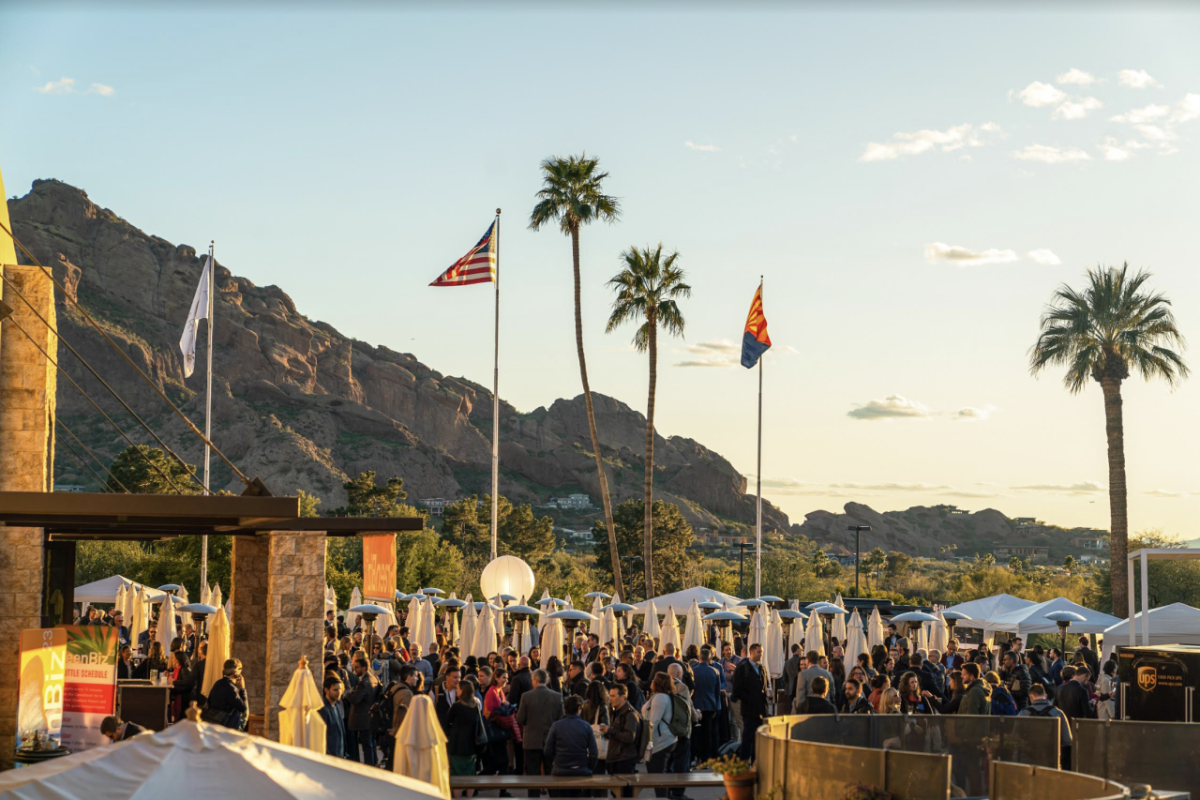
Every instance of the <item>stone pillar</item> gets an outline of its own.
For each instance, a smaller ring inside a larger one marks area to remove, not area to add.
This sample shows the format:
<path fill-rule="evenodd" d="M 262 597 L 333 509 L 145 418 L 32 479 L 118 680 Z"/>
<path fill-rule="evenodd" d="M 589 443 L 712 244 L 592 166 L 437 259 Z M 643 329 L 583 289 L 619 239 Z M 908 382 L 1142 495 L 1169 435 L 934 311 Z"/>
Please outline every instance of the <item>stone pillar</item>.
<path fill-rule="evenodd" d="M 232 580 L 234 616 L 232 655 L 242 661 L 251 715 L 265 715 L 264 735 L 278 739 L 278 706 L 302 655 L 307 656 L 315 679 L 319 679 L 322 671 L 326 537 L 324 532 L 283 532 L 234 537 Z"/>
<path fill-rule="evenodd" d="M 267 669 L 267 658 L 269 539 L 267 535 L 241 535 L 233 537 L 231 576 L 231 586 L 233 606 L 231 656 L 242 661 L 250 714 L 263 714 Z"/>
<path fill-rule="evenodd" d="M 279 702 L 287 688 L 301 656 L 306 656 L 315 680 L 319 683 L 322 675 L 326 538 L 325 532 L 294 532 L 278 531 L 270 534 L 267 640 L 266 662 L 267 670 L 265 695 L 267 712 L 265 735 L 272 739 L 279 740 L 278 719 Z"/>
<path fill-rule="evenodd" d="M 4 341 L 0 353 L 0 491 L 52 491 L 56 370 L 11 319 L 0 324 Z M 41 627 L 44 603 L 42 590 L 45 559 L 43 530 L 29 528 L 0 528 L 0 770 L 13 766 L 17 700 L 19 685 L 19 653 L 16 645 L 21 630 Z M 55 325 L 54 286 L 39 268 L 5 263 L 0 268 L 51 325 Z M 0 294 L 14 312 L 12 316 L 44 350 L 57 357 L 57 336 L 50 328 L 38 321 L 28 306 L 5 283 Z M 0 257 L 8 258 L 12 251 L 7 235 L 0 230 Z M 0 221 L 8 223 L 5 201 L 0 200 Z"/>

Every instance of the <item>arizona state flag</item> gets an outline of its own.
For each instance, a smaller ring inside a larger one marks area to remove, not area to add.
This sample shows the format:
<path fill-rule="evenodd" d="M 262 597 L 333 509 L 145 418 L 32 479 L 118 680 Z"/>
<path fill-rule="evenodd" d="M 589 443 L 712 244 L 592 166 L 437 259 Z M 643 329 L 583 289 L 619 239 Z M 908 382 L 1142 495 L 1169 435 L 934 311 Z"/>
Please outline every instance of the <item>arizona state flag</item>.
<path fill-rule="evenodd" d="M 760 358 L 771 346 L 762 304 L 762 286 L 760 285 L 755 294 L 749 313 L 744 332 L 742 347 L 741 364 L 748 369 L 754 367 L 758 362 Z"/>

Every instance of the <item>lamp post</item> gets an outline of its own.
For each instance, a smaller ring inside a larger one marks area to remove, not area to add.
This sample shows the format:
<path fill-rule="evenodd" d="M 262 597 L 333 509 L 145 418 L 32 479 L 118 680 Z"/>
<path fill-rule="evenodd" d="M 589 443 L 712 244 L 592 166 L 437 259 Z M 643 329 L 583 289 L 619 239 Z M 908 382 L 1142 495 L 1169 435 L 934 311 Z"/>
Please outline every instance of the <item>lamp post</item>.
<path fill-rule="evenodd" d="M 848 526 L 848 530 L 854 531 L 856 536 L 855 563 L 855 596 L 860 597 L 859 582 L 859 568 L 861 557 L 861 533 L 864 531 L 872 531 L 871 526 L 861 525 Z"/>
<path fill-rule="evenodd" d="M 636 561 L 642 561 L 642 556 L 632 556 L 620 556 L 620 562 L 628 562 L 629 570 L 628 583 L 624 584 L 628 587 L 632 582 L 634 573 L 633 564 Z M 629 591 L 627 588 L 627 594 Z"/>
<path fill-rule="evenodd" d="M 744 555 L 745 549 L 754 546 L 743 539 L 734 545 L 739 548 L 739 594 L 744 595 Z"/>

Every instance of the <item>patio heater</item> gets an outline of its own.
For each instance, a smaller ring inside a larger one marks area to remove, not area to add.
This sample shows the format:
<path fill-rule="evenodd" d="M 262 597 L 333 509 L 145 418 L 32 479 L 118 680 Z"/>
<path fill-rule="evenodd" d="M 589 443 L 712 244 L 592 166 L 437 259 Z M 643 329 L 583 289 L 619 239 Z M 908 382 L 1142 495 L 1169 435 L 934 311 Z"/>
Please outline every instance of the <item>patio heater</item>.
<path fill-rule="evenodd" d="M 1085 617 L 1075 612 L 1064 610 L 1047 613 L 1044 618 L 1056 622 L 1060 633 L 1061 651 L 1065 659 L 1066 655 L 1066 646 L 1067 632 L 1069 627 L 1072 623 L 1087 622 Z"/>
<path fill-rule="evenodd" d="M 508 615 L 513 621 L 513 628 L 514 638 L 518 655 L 523 655 L 525 651 L 522 646 L 522 623 L 532 618 L 536 618 L 539 614 L 538 609 L 532 607 L 522 603 L 522 604 L 508 606 L 502 609 L 501 613 Z"/>
<path fill-rule="evenodd" d="M 945 620 L 947 627 L 947 641 L 951 638 L 955 638 L 955 627 L 959 620 L 972 620 L 969 616 L 963 613 L 954 611 L 943 611 L 941 616 Z"/>
<path fill-rule="evenodd" d="M 724 637 L 718 640 L 720 644 L 727 643 L 732 644 L 732 637 L 730 631 L 733 624 L 739 624 L 748 623 L 748 617 L 733 611 L 717 611 L 703 618 L 703 621 L 714 625 L 724 633 Z"/>
<path fill-rule="evenodd" d="M 157 587 L 159 591 L 165 592 L 173 596 L 183 587 L 178 584 L 170 583 Z"/>
<path fill-rule="evenodd" d="M 600 611 L 611 609 L 618 624 L 618 632 L 621 628 L 621 624 L 627 614 L 636 610 L 632 604 L 623 603 L 613 603 L 603 607 Z"/>
<path fill-rule="evenodd" d="M 785 660 L 790 657 L 790 630 L 794 623 L 798 621 L 802 624 L 807 618 L 802 612 L 787 608 L 778 611 L 782 626 L 784 637 L 784 652 Z"/>
<path fill-rule="evenodd" d="M 375 604 L 362 604 L 348 609 L 349 612 L 360 614 L 365 629 L 364 638 L 364 649 L 369 665 L 374 656 L 373 646 L 376 638 L 374 623 L 379 616 L 386 616 L 389 612 L 388 608 Z"/>
<path fill-rule="evenodd" d="M 454 617 L 458 610 L 466 606 L 466 601 L 455 598 L 445 598 L 443 599 L 435 599 L 433 602 L 435 607 L 443 609 L 443 624 L 446 629 L 446 636 L 451 636 L 454 631 Z"/>
<path fill-rule="evenodd" d="M 901 622 L 905 624 L 908 629 L 907 635 L 909 642 L 909 653 L 915 653 L 917 648 L 917 631 L 926 622 L 935 622 L 939 619 L 934 615 L 918 611 L 913 611 L 900 614 L 892 617 L 890 622 L 894 623 Z"/>
<path fill-rule="evenodd" d="M 702 623 L 706 620 L 705 615 L 710 614 L 721 609 L 722 605 L 712 600 L 707 600 L 696 604 L 702 615 Z M 711 643 L 716 641 L 714 625 L 707 625 L 709 635 L 705 636 L 705 640 Z"/>
<path fill-rule="evenodd" d="M 441 595 L 446 593 L 442 590 L 437 588 L 424 588 L 419 590 L 419 594 L 430 595 Z"/>
<path fill-rule="evenodd" d="M 787 601 L 779 597 L 771 595 L 765 595 L 758 598 L 774 609 L 779 610 L 785 609 L 788 605 Z"/>
<path fill-rule="evenodd" d="M 206 620 L 208 616 L 217 613 L 217 608 L 211 605 L 199 603 L 190 603 L 179 607 L 178 606 L 177 611 L 190 613 L 196 628 L 197 646 L 200 641 L 205 638 L 206 632 Z"/>
<path fill-rule="evenodd" d="M 573 645 L 575 636 L 574 632 L 581 622 L 597 621 L 597 617 L 588 612 L 577 609 L 565 609 L 546 615 L 550 619 L 561 619 L 566 634 L 564 644 L 564 664 L 571 664 L 571 649 Z"/>

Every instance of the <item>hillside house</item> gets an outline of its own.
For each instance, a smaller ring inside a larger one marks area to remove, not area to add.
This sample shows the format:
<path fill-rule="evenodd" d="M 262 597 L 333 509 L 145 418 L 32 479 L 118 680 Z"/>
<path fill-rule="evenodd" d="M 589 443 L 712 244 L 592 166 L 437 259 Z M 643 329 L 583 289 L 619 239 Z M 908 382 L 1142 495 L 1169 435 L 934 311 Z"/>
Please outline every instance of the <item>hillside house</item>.
<path fill-rule="evenodd" d="M 418 500 L 418 503 L 429 511 L 430 515 L 434 517 L 442 517 L 445 506 L 453 502 L 439 497 L 437 498 L 426 498 Z"/>
<path fill-rule="evenodd" d="M 1049 547 L 1045 546 L 1014 544 L 996 544 L 993 553 L 998 562 L 1005 562 L 1013 557 L 1028 558 L 1032 560 L 1049 558 Z"/>

